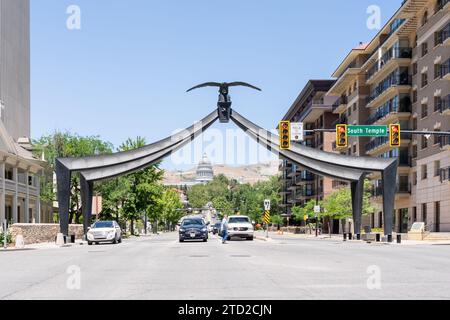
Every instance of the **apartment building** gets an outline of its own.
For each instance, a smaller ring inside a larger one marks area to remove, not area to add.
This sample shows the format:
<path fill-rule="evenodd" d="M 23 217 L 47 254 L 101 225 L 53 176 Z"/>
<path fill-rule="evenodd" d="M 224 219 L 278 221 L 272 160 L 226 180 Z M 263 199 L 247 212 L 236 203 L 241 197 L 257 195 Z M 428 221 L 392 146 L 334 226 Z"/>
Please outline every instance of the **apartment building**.
<path fill-rule="evenodd" d="M 333 85 L 335 80 L 310 80 L 303 89 L 286 114 L 282 119 L 294 122 L 302 122 L 305 129 L 323 129 L 332 127 L 337 122 L 338 116 L 332 112 L 332 104 L 337 98 L 325 95 Z M 283 159 L 280 168 L 283 183 L 282 194 L 283 199 L 282 204 L 285 210 L 285 215 L 290 215 L 293 206 L 301 206 L 310 200 L 316 199 L 321 200 L 333 190 L 333 180 L 329 178 L 317 176 L 306 170 L 287 160 Z M 316 132 L 318 133 L 306 133 L 302 144 L 315 148 L 326 151 L 332 152 L 332 143 L 335 138 L 333 133 Z M 338 222 L 335 227 L 339 230 Z"/>
<path fill-rule="evenodd" d="M 339 97 L 333 105 L 333 111 L 338 117 L 338 123 L 369 125 L 400 123 L 402 129 L 438 131 L 450 131 L 450 59 L 450 5 L 448 0 L 407 0 L 369 43 L 361 44 L 349 52 L 332 76 L 337 79 L 326 95 Z M 395 209 L 395 232 L 406 232 L 415 221 L 425 221 L 428 231 L 450 231 L 450 138 L 402 134 L 401 148 L 391 149 L 387 138 L 350 137 L 348 149 L 340 150 L 333 146 L 336 151 L 349 155 L 379 157 L 399 157 L 399 163 Z M 379 210 L 371 216 L 366 218 L 363 224 L 382 228 L 381 195 L 381 177 L 375 174 L 369 176 L 373 183 L 372 194 L 373 202 L 378 205 Z"/>

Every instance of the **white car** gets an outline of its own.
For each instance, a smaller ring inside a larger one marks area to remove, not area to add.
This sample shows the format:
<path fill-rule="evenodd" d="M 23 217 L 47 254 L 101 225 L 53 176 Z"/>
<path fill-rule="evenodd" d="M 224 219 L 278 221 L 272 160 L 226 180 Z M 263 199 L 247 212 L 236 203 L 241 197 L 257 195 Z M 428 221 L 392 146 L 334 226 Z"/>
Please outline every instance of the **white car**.
<path fill-rule="evenodd" d="M 252 222 L 251 222 L 249 217 L 240 215 L 235 215 L 237 216 L 232 216 L 228 217 L 228 238 L 237 237 L 244 238 L 248 240 L 254 240 L 254 227 Z"/>
<path fill-rule="evenodd" d="M 103 242 L 120 243 L 122 242 L 122 232 L 120 227 L 116 221 L 97 221 L 88 229 L 87 236 L 88 245 L 92 245 L 93 243 L 98 244 Z"/>

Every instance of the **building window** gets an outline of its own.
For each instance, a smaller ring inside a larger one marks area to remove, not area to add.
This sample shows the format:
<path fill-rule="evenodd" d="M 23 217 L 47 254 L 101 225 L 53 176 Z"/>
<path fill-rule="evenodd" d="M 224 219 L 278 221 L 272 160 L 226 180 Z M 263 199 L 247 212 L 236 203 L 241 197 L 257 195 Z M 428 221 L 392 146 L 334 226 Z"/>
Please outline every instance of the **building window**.
<path fill-rule="evenodd" d="M 417 145 L 413 145 L 412 150 L 412 158 L 415 159 L 417 158 L 418 154 L 418 149 Z"/>
<path fill-rule="evenodd" d="M 426 149 L 428 146 L 428 139 L 424 136 L 422 136 L 421 141 L 421 145 L 422 149 Z"/>
<path fill-rule="evenodd" d="M 6 168 L 5 171 L 5 178 L 8 180 L 13 180 L 13 170 L 9 168 Z"/>
<path fill-rule="evenodd" d="M 357 106 L 356 102 L 354 105 L 353 103 L 353 111 L 356 111 L 357 107 Z"/>
<path fill-rule="evenodd" d="M 436 96 L 435 98 L 434 96 L 434 111 L 437 112 L 442 112 L 442 98 L 440 96 Z"/>
<path fill-rule="evenodd" d="M 428 85 L 428 74 L 429 73 L 426 72 L 422 73 L 421 78 L 421 86 L 422 88 Z"/>
<path fill-rule="evenodd" d="M 413 103 L 416 103 L 418 99 L 418 95 L 417 90 L 413 90 L 412 95 L 412 99 Z"/>
<path fill-rule="evenodd" d="M 441 136 L 437 135 L 433 135 L 434 144 L 436 144 L 434 145 L 440 144 L 441 140 Z M 437 130 L 433 130 L 436 132 L 440 132 L 440 129 L 435 129 Z"/>
<path fill-rule="evenodd" d="M 413 223 L 417 222 L 417 207 L 413 207 L 412 220 Z"/>
<path fill-rule="evenodd" d="M 414 63 L 413 66 L 413 75 L 416 75 L 418 72 L 418 67 L 417 63 Z"/>
<path fill-rule="evenodd" d="M 427 205 L 428 204 L 424 203 L 422 205 L 422 219 L 425 224 L 426 226 L 427 224 Z"/>
<path fill-rule="evenodd" d="M 422 43 L 421 48 L 421 52 L 423 58 L 428 52 L 428 46 L 427 42 L 423 42 L 425 43 Z"/>
<path fill-rule="evenodd" d="M 440 202 L 435 202 L 435 215 L 434 220 L 435 226 L 434 231 L 436 232 L 440 232 Z"/>
<path fill-rule="evenodd" d="M 422 104 L 421 107 L 421 117 L 422 119 L 428 116 L 428 105 L 426 104 Z"/>
<path fill-rule="evenodd" d="M 418 122 L 416 117 L 414 117 L 412 121 L 412 126 L 413 130 L 417 130 L 418 126 Z"/>
<path fill-rule="evenodd" d="M 355 143 L 353 146 L 353 154 L 356 154 L 357 150 L 357 147 Z"/>
<path fill-rule="evenodd" d="M 435 178 L 437 176 L 440 176 L 441 167 L 440 165 L 440 161 L 435 161 L 434 164 L 435 173 L 434 174 Z"/>
<path fill-rule="evenodd" d="M 439 64 L 435 64 L 434 67 L 434 79 L 442 78 L 441 77 L 441 65 Z"/>
<path fill-rule="evenodd" d="M 414 186 L 418 185 L 417 184 L 417 172 L 413 172 L 412 177 L 412 181 Z"/>
<path fill-rule="evenodd" d="M 422 165 L 421 168 L 421 179 L 423 180 L 427 179 L 427 165 Z"/>

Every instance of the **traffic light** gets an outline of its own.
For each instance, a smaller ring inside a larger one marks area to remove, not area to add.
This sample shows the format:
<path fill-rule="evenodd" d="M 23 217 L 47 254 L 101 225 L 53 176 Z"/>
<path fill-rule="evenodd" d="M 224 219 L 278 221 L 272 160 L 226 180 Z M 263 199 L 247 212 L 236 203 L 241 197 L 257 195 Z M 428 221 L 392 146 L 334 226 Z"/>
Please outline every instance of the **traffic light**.
<path fill-rule="evenodd" d="M 390 135 L 390 146 L 393 147 L 400 147 L 401 143 L 401 129 L 400 124 L 391 124 L 389 133 Z"/>
<path fill-rule="evenodd" d="M 336 146 L 340 148 L 345 148 L 348 146 L 348 142 L 347 125 L 341 125 L 341 124 L 336 126 Z"/>
<path fill-rule="evenodd" d="M 291 145 L 291 139 L 290 141 L 291 135 L 291 130 L 290 121 L 281 121 L 279 125 L 280 145 L 280 149 L 285 150 L 286 150 L 290 149 Z"/>

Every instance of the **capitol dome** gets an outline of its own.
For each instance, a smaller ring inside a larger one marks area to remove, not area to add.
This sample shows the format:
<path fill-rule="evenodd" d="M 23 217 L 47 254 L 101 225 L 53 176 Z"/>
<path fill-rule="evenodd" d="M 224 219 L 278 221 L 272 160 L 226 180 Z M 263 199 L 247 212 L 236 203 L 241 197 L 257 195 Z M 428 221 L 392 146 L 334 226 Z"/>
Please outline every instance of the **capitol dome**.
<path fill-rule="evenodd" d="M 203 183 L 205 183 L 213 180 L 214 174 L 212 165 L 206 154 L 204 154 L 201 161 L 198 163 L 196 173 L 196 181 Z"/>

